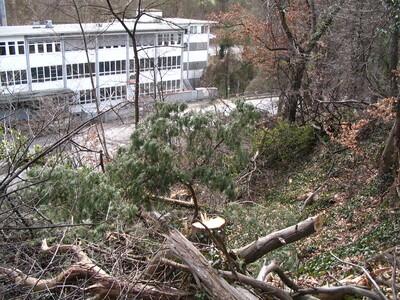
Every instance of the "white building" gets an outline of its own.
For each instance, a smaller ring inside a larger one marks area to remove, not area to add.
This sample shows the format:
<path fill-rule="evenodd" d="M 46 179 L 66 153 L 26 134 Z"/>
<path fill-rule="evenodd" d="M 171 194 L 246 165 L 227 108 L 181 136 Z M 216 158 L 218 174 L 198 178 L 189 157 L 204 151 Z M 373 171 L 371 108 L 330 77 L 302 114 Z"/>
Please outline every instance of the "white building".
<path fill-rule="evenodd" d="M 0 103 L 3 111 L 6 106 L 16 109 L 29 106 L 33 100 L 45 97 L 51 98 L 63 96 L 70 103 L 71 112 L 95 112 L 96 100 L 101 108 L 106 108 L 119 102 L 132 99 L 135 87 L 134 82 L 135 73 L 132 40 L 119 22 L 91 24 L 82 24 L 84 35 L 79 24 L 53 24 L 48 20 L 45 25 L 17 26 L 0 26 Z M 143 98 L 182 91 L 195 88 L 207 64 L 209 52 L 209 21 L 174 18 L 162 19 L 162 12 L 152 12 L 151 16 L 147 15 L 142 16 L 136 30 L 140 62 L 140 94 Z M 134 20 L 126 20 L 125 24 L 131 31 L 134 25 Z"/>

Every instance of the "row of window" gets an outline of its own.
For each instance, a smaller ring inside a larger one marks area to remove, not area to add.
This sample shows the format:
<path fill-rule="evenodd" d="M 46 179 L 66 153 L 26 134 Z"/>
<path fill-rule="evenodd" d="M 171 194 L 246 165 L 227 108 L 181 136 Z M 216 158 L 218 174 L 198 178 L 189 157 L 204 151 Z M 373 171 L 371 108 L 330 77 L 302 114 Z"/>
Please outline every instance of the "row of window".
<path fill-rule="evenodd" d="M 171 56 L 169 57 L 158 57 L 158 69 L 162 70 L 177 69 L 181 68 L 181 56 Z"/>
<path fill-rule="evenodd" d="M 24 41 L 8 41 L 7 43 L 5 42 L 0 42 L 0 54 L 1 56 L 6 55 L 18 55 L 25 54 L 25 48 Z"/>
<path fill-rule="evenodd" d="M 61 52 L 61 43 L 59 42 L 36 42 L 34 43 L 29 43 L 29 52 L 30 54 L 41 53 L 48 53 Z"/>
<path fill-rule="evenodd" d="M 208 33 L 208 26 L 205 25 L 201 26 L 192 25 L 191 27 L 190 25 L 190 34 L 204 34 Z"/>
<path fill-rule="evenodd" d="M 31 41 L 28 46 L 30 54 L 41 53 L 46 53 L 61 52 L 61 41 L 51 41 L 35 42 Z M 7 42 L 0 42 L 0 55 L 20 55 L 25 54 L 25 45 L 24 41 L 9 41 Z M 104 38 L 99 40 L 98 49 L 105 49 L 125 47 L 126 39 L 124 35 L 119 36 L 104 36 Z M 161 34 L 161 33 L 157 35 L 157 46 L 173 46 L 182 44 L 182 33 L 167 33 Z M 137 36 L 137 44 L 143 46 L 154 46 L 154 34 L 142 34 Z M 83 50 L 83 39 L 74 39 L 66 41 L 66 51 Z M 190 26 L 190 34 L 201 34 L 208 33 L 208 26 Z M 94 48 L 94 42 L 90 40 L 88 44 L 90 49 Z"/>
<path fill-rule="evenodd" d="M 56 65 L 58 66 L 53 66 L 35 67 L 31 68 L 32 83 L 36 83 L 40 82 L 53 81 L 62 80 L 63 76 L 62 65 Z"/>
<path fill-rule="evenodd" d="M 181 45 L 182 43 L 182 35 L 177 33 L 168 33 L 164 34 L 158 34 L 157 45 L 160 46 Z"/>
<path fill-rule="evenodd" d="M 126 99 L 127 91 L 127 90 L 126 86 L 113 86 L 109 87 L 106 87 L 100 88 L 100 101 L 117 100 L 122 100 Z M 94 90 L 90 89 L 91 90 L 83 90 L 79 91 L 78 97 L 79 97 L 78 103 L 81 104 L 94 103 L 96 100 L 96 93 Z"/>
<path fill-rule="evenodd" d="M 169 81 L 158 82 L 157 84 L 157 88 L 159 93 L 169 93 L 176 92 L 180 91 L 181 85 L 181 81 L 179 80 L 167 80 Z M 150 95 L 154 94 L 154 82 L 151 82 L 147 83 L 140 83 L 139 94 L 143 96 L 144 95 Z"/>
<path fill-rule="evenodd" d="M 62 80 L 63 78 L 63 69 L 61 64 L 56 66 L 51 66 L 31 67 L 32 84 L 33 83 Z M 77 79 L 90 77 L 91 71 L 94 75 L 95 69 L 95 63 L 80 63 L 78 64 L 70 64 L 66 65 L 66 73 L 67 79 Z M 99 76 L 110 75 L 123 74 L 127 72 L 126 60 L 99 62 Z M 1 85 L 8 85 L 27 84 L 27 75 L 26 70 L 14 70 L 16 71 L 1 72 Z M 171 57 L 158 57 L 158 68 L 161 70 L 177 69 L 181 67 L 181 56 L 173 56 Z M 140 61 L 140 71 L 146 71 L 153 70 L 154 66 L 154 58 L 142 58 Z M 134 72 L 134 60 L 129 60 L 129 68 L 130 72 Z"/>
<path fill-rule="evenodd" d="M 27 74 L 26 70 L 14 70 L 12 71 L 0 72 L 0 76 L 1 86 L 6 86 L 23 84 L 27 84 Z"/>

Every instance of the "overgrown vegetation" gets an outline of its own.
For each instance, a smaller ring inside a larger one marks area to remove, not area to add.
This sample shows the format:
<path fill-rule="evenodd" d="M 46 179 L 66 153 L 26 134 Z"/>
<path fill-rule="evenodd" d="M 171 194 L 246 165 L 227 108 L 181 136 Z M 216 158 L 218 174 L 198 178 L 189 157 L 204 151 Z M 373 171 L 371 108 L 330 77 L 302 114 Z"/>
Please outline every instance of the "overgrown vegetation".
<path fill-rule="evenodd" d="M 188 190 L 189 198 L 196 197 L 198 209 L 210 216 L 217 215 L 225 219 L 224 243 L 228 249 L 237 249 L 260 237 L 297 223 L 311 215 L 321 214 L 325 217 L 323 229 L 312 237 L 279 248 L 266 256 L 267 260 L 275 260 L 301 282 L 324 281 L 326 272 L 339 279 L 358 272 L 358 270 L 345 265 L 336 258 L 347 259 L 361 265 L 368 263 L 372 271 L 381 265 L 373 258 L 383 251 L 394 248 L 400 243 L 399 226 L 399 209 L 396 192 L 392 185 L 384 184 L 377 171 L 376 157 L 390 128 L 385 126 L 368 127 L 368 134 L 358 135 L 352 142 L 363 145 L 362 155 L 351 147 L 343 148 L 340 138 L 331 139 L 326 135 L 318 140 L 311 125 L 299 126 L 282 121 L 258 123 L 268 125 L 264 128 L 256 127 L 259 114 L 253 107 L 238 101 L 236 108 L 223 112 L 198 112 L 187 110 L 187 104 L 157 104 L 154 114 L 148 117 L 132 134 L 130 147 L 122 148 L 103 174 L 86 166 L 76 168 L 66 160 L 50 158 L 39 166 L 31 167 L 26 175 L 25 188 L 9 195 L 3 203 L 2 231 L 7 251 L 2 253 L 2 260 L 8 262 L 16 252 L 30 253 L 38 262 L 45 263 L 35 248 L 42 238 L 50 238 L 50 242 L 57 242 L 74 243 L 76 237 L 80 238 L 92 257 L 99 257 L 107 253 L 120 253 L 104 258 L 104 266 L 121 265 L 111 274 L 124 278 L 130 274 L 144 271 L 146 264 L 131 258 L 153 256 L 163 244 L 159 233 L 178 228 L 196 240 L 191 233 L 190 224 L 194 208 L 185 208 L 153 199 L 153 196 L 169 196 L 183 188 Z M 215 244 L 203 234 L 200 240 L 207 241 L 204 252 L 214 268 L 228 268 L 229 264 L 219 244 Z M 247 188 L 253 191 L 250 197 L 230 198 L 243 182 L 237 179 L 247 176 Z M 0 291 L 6 297 L 16 297 L 26 292 L 16 289 L 6 276 L 1 278 L 2 284 L 13 288 Z M 257 273 L 263 265 L 262 259 L 247 265 L 238 260 L 239 267 Z M 313 202 L 302 211 L 298 211 L 306 199 L 299 196 L 316 191 Z M 90 223 L 90 227 L 54 227 L 53 223 L 69 225 Z M 18 268 L 28 272 L 29 264 L 18 262 Z M 27 227 L 26 233 L 7 229 L 22 226 Z M 73 298 L 71 290 L 66 286 L 61 292 Z M 50 293 L 41 290 L 34 297 L 39 298 Z M 194 293 L 208 297 L 202 291 L 195 289 Z M 29 227 L 44 228 L 30 233 Z M 60 289 L 51 293 L 60 297 Z M 40 271 L 34 266 L 33 275 Z M 121 260 L 120 255 L 130 257 Z"/>

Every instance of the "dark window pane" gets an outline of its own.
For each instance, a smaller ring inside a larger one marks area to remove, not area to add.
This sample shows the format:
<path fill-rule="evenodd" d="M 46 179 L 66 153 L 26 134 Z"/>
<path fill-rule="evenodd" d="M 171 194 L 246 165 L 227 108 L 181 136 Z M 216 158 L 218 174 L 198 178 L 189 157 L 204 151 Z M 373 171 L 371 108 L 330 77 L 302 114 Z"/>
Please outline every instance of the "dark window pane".
<path fill-rule="evenodd" d="M 25 49 L 24 42 L 22 41 L 18 41 L 18 53 L 21 54 L 25 54 Z"/>
<path fill-rule="evenodd" d="M 44 70 L 45 76 L 43 76 L 47 79 L 50 78 L 50 67 L 46 66 L 45 68 L 44 66 Z"/>
<path fill-rule="evenodd" d="M 38 44 L 38 53 L 44 53 L 44 45 L 42 44 Z"/>
<path fill-rule="evenodd" d="M 35 52 L 35 46 L 36 45 L 33 44 L 29 45 L 29 52 L 30 54 L 34 54 Z"/>
<path fill-rule="evenodd" d="M 53 45 L 51 43 L 47 43 L 46 46 L 46 51 L 49 52 L 53 52 Z"/>
<path fill-rule="evenodd" d="M 44 80 L 44 72 L 43 67 L 39 67 L 37 68 L 38 70 L 38 80 L 39 82 L 43 82 Z"/>
<path fill-rule="evenodd" d="M 8 42 L 9 50 L 9 55 L 14 55 L 16 54 L 15 43 L 16 42 Z"/>
<path fill-rule="evenodd" d="M 6 55 L 6 46 L 5 42 L 1 42 L 0 45 L 0 55 Z"/>
<path fill-rule="evenodd" d="M 22 84 L 26 84 L 27 82 L 27 74 L 26 70 L 21 70 L 21 82 Z"/>
<path fill-rule="evenodd" d="M 58 65 L 57 68 L 57 75 L 58 79 L 62 79 L 63 73 L 62 65 Z"/>
<path fill-rule="evenodd" d="M 8 84 L 12 85 L 13 83 L 14 85 L 14 79 L 13 72 L 11 71 L 7 71 Z"/>
<path fill-rule="evenodd" d="M 2 86 L 6 86 L 7 85 L 7 81 L 6 74 L 5 72 L 0 72 L 0 78 L 1 84 Z"/>
<path fill-rule="evenodd" d="M 84 71 L 84 64 L 82 63 L 80 64 L 79 65 L 79 71 L 78 71 L 80 75 L 80 77 L 84 76 L 85 72 Z"/>
<path fill-rule="evenodd" d="M 37 82 L 37 68 L 31 68 L 31 72 L 32 80 L 33 82 Z"/>

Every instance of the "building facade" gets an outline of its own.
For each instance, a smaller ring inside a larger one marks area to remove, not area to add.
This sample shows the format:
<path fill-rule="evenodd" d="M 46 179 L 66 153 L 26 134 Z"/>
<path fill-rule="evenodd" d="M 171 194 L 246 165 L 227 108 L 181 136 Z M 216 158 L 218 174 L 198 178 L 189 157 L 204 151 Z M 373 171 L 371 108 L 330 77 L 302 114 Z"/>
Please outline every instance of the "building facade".
<path fill-rule="evenodd" d="M 72 112 L 94 112 L 97 104 L 102 110 L 123 101 L 132 100 L 135 88 L 135 76 L 134 55 L 131 38 L 119 22 L 88 24 L 53 24 L 48 20 L 45 25 L 19 26 L 0 26 L 0 105 L 11 105 L 15 109 L 29 106 L 37 98 L 63 97 L 68 100 Z M 194 89 L 207 64 L 209 52 L 209 21 L 174 18 L 163 19 L 161 12 L 153 12 L 140 18 L 136 31 L 136 37 L 140 66 L 140 82 L 139 91 L 143 99 Z M 125 23 L 131 31 L 134 25 L 134 20 L 126 20 Z"/>

